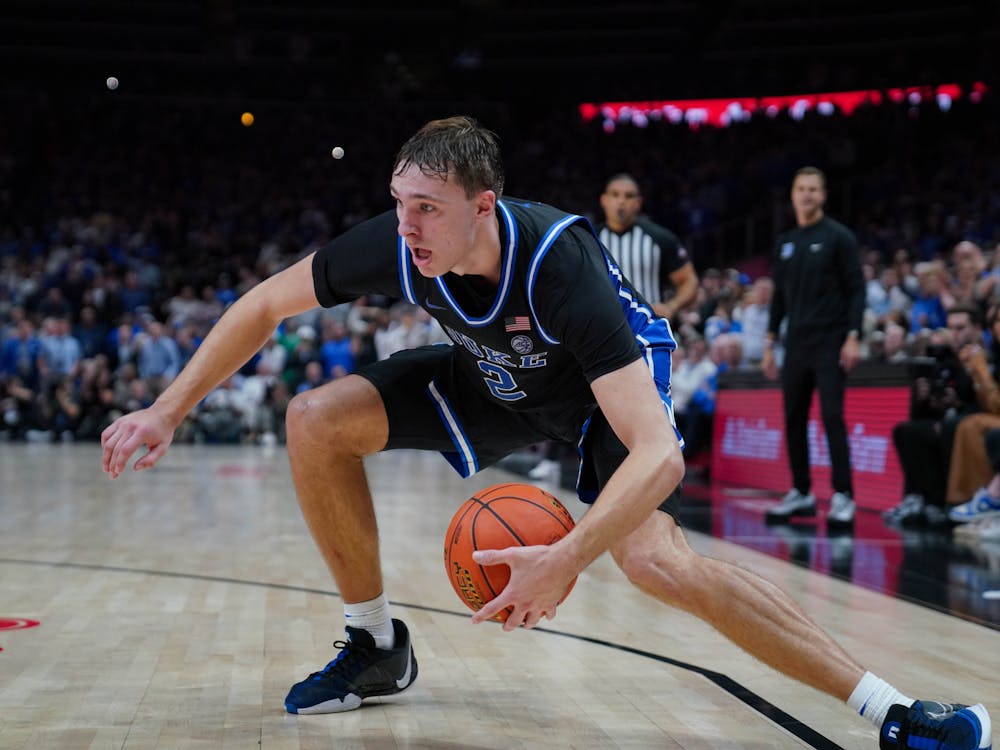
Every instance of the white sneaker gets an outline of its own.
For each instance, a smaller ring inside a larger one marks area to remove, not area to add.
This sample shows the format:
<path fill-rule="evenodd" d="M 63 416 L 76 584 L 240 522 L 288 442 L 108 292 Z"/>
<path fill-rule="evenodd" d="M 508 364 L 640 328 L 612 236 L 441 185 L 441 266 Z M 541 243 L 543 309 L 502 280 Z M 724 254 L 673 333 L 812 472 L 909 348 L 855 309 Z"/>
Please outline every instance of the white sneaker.
<path fill-rule="evenodd" d="M 855 507 L 854 501 L 844 493 L 837 492 L 832 495 L 830 510 L 827 516 L 827 524 L 834 526 L 849 526 L 854 523 Z"/>
<path fill-rule="evenodd" d="M 528 477 L 535 480 L 550 481 L 557 481 L 560 475 L 561 467 L 557 461 L 550 459 L 543 459 L 528 473 Z"/>
<path fill-rule="evenodd" d="M 985 488 L 980 488 L 969 501 L 951 508 L 948 512 L 948 517 L 953 521 L 960 523 L 967 523 L 978 519 L 1000 514 L 1000 499 L 992 497 Z"/>
<path fill-rule="evenodd" d="M 787 493 L 779 504 L 766 512 L 766 518 L 770 520 L 786 520 L 794 516 L 816 516 L 816 498 L 812 493 L 804 494 L 793 488 Z"/>

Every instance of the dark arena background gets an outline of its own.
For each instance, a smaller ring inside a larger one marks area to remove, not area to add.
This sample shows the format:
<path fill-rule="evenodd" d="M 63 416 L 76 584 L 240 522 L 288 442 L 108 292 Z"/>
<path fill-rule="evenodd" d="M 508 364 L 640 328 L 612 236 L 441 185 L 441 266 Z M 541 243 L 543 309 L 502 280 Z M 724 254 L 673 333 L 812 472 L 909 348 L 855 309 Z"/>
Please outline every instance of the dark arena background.
<path fill-rule="evenodd" d="M 441 567 L 442 542 L 452 511 L 481 486 L 530 480 L 557 494 L 579 520 L 574 450 L 537 445 L 464 482 L 436 455 L 389 451 L 367 463 L 381 528 L 388 596 L 413 626 L 423 672 L 415 690 L 342 718 L 285 716 L 281 696 L 339 636 L 341 603 L 296 508 L 284 444 L 284 410 L 291 397 L 393 351 L 434 340 L 429 318 L 394 299 L 376 298 L 287 320 L 252 361 L 196 408 L 157 469 L 109 481 L 101 474 L 99 435 L 114 417 L 150 405 L 177 371 L 144 366 L 143 348 L 164 338 L 184 364 L 224 309 L 255 284 L 393 204 L 387 188 L 396 149 L 428 119 L 469 113 L 499 135 L 505 157 L 506 191 L 602 221 L 599 197 L 609 176 L 626 171 L 640 183 L 647 217 L 677 233 L 700 277 L 698 299 L 670 321 L 680 346 L 674 368 L 701 345 L 717 369 L 695 393 L 706 418 L 688 458 L 680 517 L 697 551 L 732 560 L 777 582 L 855 655 L 917 697 L 981 701 L 1000 716 L 1000 524 L 994 518 L 961 525 L 928 515 L 900 520 L 889 512 L 906 494 L 892 431 L 910 416 L 913 378 L 934 348 L 936 332 L 913 322 L 911 303 L 928 273 L 939 277 L 942 299 L 955 303 L 970 287 L 987 322 L 1000 304 L 1000 5 L 991 1 L 537 2 L 313 3 L 270 0 L 140 1 L 7 0 L 0 16 L 0 728 L 0 748 L 418 748 L 875 747 L 875 732 L 842 706 L 751 661 L 701 622 L 648 605 L 605 556 L 585 571 L 556 619 L 537 630 L 507 634 L 491 626 L 470 629 Z M 856 234 L 868 285 L 861 364 L 851 373 L 845 407 L 858 512 L 853 530 L 829 529 L 830 461 L 817 403 L 810 414 L 809 448 L 820 516 L 774 525 L 764 515 L 790 487 L 780 386 L 763 376 L 739 321 L 770 271 L 776 236 L 794 224 L 788 193 L 794 171 L 808 163 L 827 174 L 828 212 Z M 65 361 L 44 353 L 71 338 Z M 983 346 L 1000 351 L 989 324 Z"/>

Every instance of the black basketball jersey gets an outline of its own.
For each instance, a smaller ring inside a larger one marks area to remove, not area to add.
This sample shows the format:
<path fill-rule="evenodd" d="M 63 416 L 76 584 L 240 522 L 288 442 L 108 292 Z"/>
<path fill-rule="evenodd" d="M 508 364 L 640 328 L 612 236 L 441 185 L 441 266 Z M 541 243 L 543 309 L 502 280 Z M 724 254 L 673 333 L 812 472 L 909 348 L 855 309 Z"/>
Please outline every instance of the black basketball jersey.
<path fill-rule="evenodd" d="M 776 335 L 783 319 L 787 316 L 787 340 L 795 342 L 822 337 L 830 333 L 844 337 L 849 330 L 861 330 L 865 305 L 865 286 L 858 243 L 852 231 L 837 221 L 825 215 L 817 222 L 807 226 L 797 226 L 781 234 L 776 241 L 773 264 L 774 291 L 770 309 L 769 331 Z"/>
<path fill-rule="evenodd" d="M 423 307 L 440 323 L 456 347 L 455 365 L 476 390 L 504 407 L 532 413 L 547 422 L 578 422 L 592 411 L 595 402 L 589 383 L 644 356 L 662 393 L 669 394 L 670 352 L 676 346 L 667 322 L 655 316 L 648 302 L 631 289 L 585 219 L 539 203 L 507 198 L 497 202 L 502 254 L 501 281 L 495 288 L 481 277 L 448 273 L 436 278 L 425 278 L 411 263 L 410 251 L 397 232 L 397 219 L 393 210 L 362 223 L 322 248 L 314 258 L 313 271 L 316 296 L 325 307 L 351 300 L 367 292 L 404 298 Z"/>

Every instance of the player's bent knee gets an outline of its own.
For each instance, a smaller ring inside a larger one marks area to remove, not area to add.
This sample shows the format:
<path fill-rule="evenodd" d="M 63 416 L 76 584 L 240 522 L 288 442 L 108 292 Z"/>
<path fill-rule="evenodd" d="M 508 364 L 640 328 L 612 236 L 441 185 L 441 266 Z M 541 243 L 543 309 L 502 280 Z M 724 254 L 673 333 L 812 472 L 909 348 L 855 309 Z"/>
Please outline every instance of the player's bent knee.
<path fill-rule="evenodd" d="M 384 447 L 388 437 L 387 417 L 377 390 L 365 379 L 355 376 L 348 377 L 296 395 L 289 403 L 286 413 L 286 429 L 288 442 L 292 446 L 309 442 L 322 443 L 329 450 L 335 450 L 339 447 L 349 447 L 362 455 L 378 451 Z"/>
<path fill-rule="evenodd" d="M 682 561 L 668 554 L 667 545 L 645 545 L 618 550 L 613 557 L 630 582 L 644 592 L 672 605 L 687 608 L 690 595 L 684 573 L 685 567 Z"/>
<path fill-rule="evenodd" d="M 310 434 L 309 423 L 316 417 L 316 409 L 313 408 L 314 404 L 308 391 L 297 395 L 290 400 L 286 412 L 286 427 L 289 441 L 300 439 Z"/>
<path fill-rule="evenodd" d="M 649 584 L 655 576 L 656 564 L 654 557 L 647 548 L 640 549 L 630 548 L 622 551 L 617 551 L 614 555 L 615 561 L 631 583 L 644 590 L 649 589 Z"/>
<path fill-rule="evenodd" d="M 700 556 L 689 546 L 682 530 L 670 515 L 655 511 L 652 516 L 630 535 L 614 546 L 611 554 L 630 581 L 642 591 L 670 605 L 694 612 L 699 610 L 700 588 L 704 587 L 708 560 Z"/>

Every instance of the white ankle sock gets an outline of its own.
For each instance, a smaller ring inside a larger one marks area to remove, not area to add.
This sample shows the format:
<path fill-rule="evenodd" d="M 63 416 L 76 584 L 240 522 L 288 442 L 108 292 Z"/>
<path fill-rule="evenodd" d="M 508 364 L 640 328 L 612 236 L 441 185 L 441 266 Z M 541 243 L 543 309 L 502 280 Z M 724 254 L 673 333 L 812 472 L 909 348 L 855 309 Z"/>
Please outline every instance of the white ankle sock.
<path fill-rule="evenodd" d="M 344 603 L 344 609 L 346 622 L 349 626 L 366 630 L 373 636 L 377 648 L 385 650 L 390 649 L 394 646 L 394 631 L 391 619 L 388 601 L 383 593 L 371 600 L 357 603 Z"/>
<path fill-rule="evenodd" d="M 910 707 L 915 701 L 903 695 L 894 687 L 870 672 L 866 672 L 848 699 L 847 704 L 862 716 L 868 719 L 877 727 L 881 726 L 890 707 L 895 704 L 900 704 Z"/>

